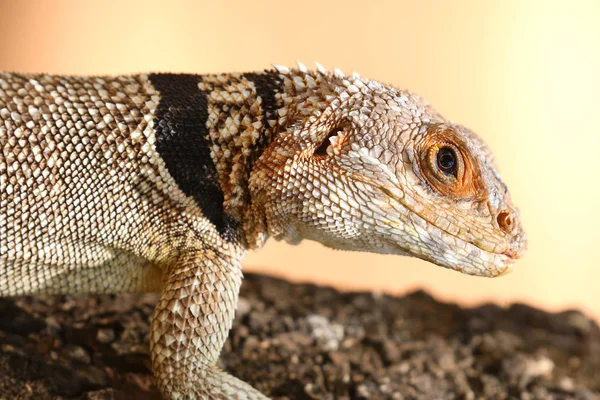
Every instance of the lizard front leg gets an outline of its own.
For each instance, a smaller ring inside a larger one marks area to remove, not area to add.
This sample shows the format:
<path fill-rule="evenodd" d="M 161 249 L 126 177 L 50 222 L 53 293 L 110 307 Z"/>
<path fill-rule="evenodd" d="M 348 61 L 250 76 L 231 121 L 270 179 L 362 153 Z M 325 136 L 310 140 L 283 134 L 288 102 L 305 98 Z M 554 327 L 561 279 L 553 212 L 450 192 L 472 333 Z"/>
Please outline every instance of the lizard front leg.
<path fill-rule="evenodd" d="M 151 324 L 150 345 L 153 369 L 157 384 L 164 397 L 168 399 L 269 399 L 254 388 L 220 369 L 216 364 L 219 355 L 232 324 L 242 278 L 240 257 L 205 249 L 181 256 L 169 269 L 159 301 L 154 312 Z"/>

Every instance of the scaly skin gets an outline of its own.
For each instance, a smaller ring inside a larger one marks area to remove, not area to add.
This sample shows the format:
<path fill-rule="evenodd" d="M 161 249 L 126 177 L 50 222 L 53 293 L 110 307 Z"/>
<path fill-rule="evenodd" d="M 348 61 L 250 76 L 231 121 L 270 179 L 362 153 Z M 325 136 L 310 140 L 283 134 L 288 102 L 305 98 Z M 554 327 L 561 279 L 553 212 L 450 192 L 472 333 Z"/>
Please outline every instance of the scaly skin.
<path fill-rule="evenodd" d="M 295 243 L 307 238 L 334 248 L 415 256 L 464 273 L 494 277 L 509 272 L 515 259 L 525 251 L 526 242 L 517 209 L 513 205 L 485 144 L 471 131 L 445 120 L 417 96 L 355 75 L 345 77 L 341 72 L 309 71 L 301 64 L 296 71 L 281 67 L 260 73 L 207 75 L 156 74 L 112 77 L 71 77 L 0 73 L 0 295 L 161 291 L 161 296 L 153 316 L 150 340 L 153 370 L 164 398 L 241 399 L 266 399 L 260 392 L 222 371 L 215 365 L 233 319 L 242 277 L 241 262 L 248 249 L 259 248 L 269 236 Z"/>

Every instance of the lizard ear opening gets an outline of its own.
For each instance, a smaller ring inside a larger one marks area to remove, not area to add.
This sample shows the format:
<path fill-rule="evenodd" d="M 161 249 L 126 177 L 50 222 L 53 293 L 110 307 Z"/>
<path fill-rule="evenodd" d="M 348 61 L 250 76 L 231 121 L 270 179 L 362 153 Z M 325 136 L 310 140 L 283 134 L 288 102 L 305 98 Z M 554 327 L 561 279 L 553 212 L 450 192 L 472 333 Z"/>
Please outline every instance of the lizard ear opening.
<path fill-rule="evenodd" d="M 339 126 L 331 130 L 319 146 L 315 150 L 313 154 L 318 157 L 325 157 L 328 155 L 332 155 L 336 153 L 336 149 L 340 147 L 345 138 L 343 127 Z"/>

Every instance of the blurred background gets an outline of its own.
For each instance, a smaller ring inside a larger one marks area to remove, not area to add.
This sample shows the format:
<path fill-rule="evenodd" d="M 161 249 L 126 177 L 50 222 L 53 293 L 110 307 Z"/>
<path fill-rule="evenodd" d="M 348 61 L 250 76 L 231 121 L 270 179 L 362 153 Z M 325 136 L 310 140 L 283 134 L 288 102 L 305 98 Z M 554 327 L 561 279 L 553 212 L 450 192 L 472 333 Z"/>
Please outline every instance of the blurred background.
<path fill-rule="evenodd" d="M 397 294 L 423 287 L 437 297 L 469 305 L 492 301 L 502 304 L 519 301 L 554 311 L 577 308 L 600 320 L 600 233 L 600 123 L 600 1 L 483 1 L 479 0 L 431 1 L 225 1 L 0 1 L 0 70 L 65 74 L 114 74 L 153 71 L 171 71 L 200 73 L 259 70 L 276 63 L 292 66 L 297 59 L 311 66 L 313 61 L 412 90 L 425 98 L 443 115 L 478 132 L 494 150 L 502 175 L 520 209 L 530 241 L 529 251 L 510 275 L 495 279 L 469 277 L 412 258 L 338 252 L 307 242 L 295 247 L 271 241 L 259 252 L 251 254 L 245 261 L 245 271 L 265 272 L 295 280 L 331 285 L 346 290 L 374 290 Z"/>

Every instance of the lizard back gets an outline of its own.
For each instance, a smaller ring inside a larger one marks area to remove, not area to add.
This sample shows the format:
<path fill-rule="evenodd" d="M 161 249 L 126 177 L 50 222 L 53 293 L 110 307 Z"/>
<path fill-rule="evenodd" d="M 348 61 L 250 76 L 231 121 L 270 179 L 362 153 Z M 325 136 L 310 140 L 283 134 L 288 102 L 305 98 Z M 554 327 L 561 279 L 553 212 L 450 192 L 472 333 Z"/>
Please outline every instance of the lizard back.
<path fill-rule="evenodd" d="M 210 109 L 206 93 L 199 88 L 200 75 L 153 74 L 111 77 L 72 77 L 1 73 L 0 78 L 0 226 L 0 295 L 31 293 L 114 292 L 159 289 L 162 270 L 159 266 L 174 256 L 174 250 L 192 240 L 189 235 L 204 236 L 213 241 L 222 236 L 234 241 L 236 221 L 223 211 L 224 196 L 219 184 L 207 124 Z"/>

